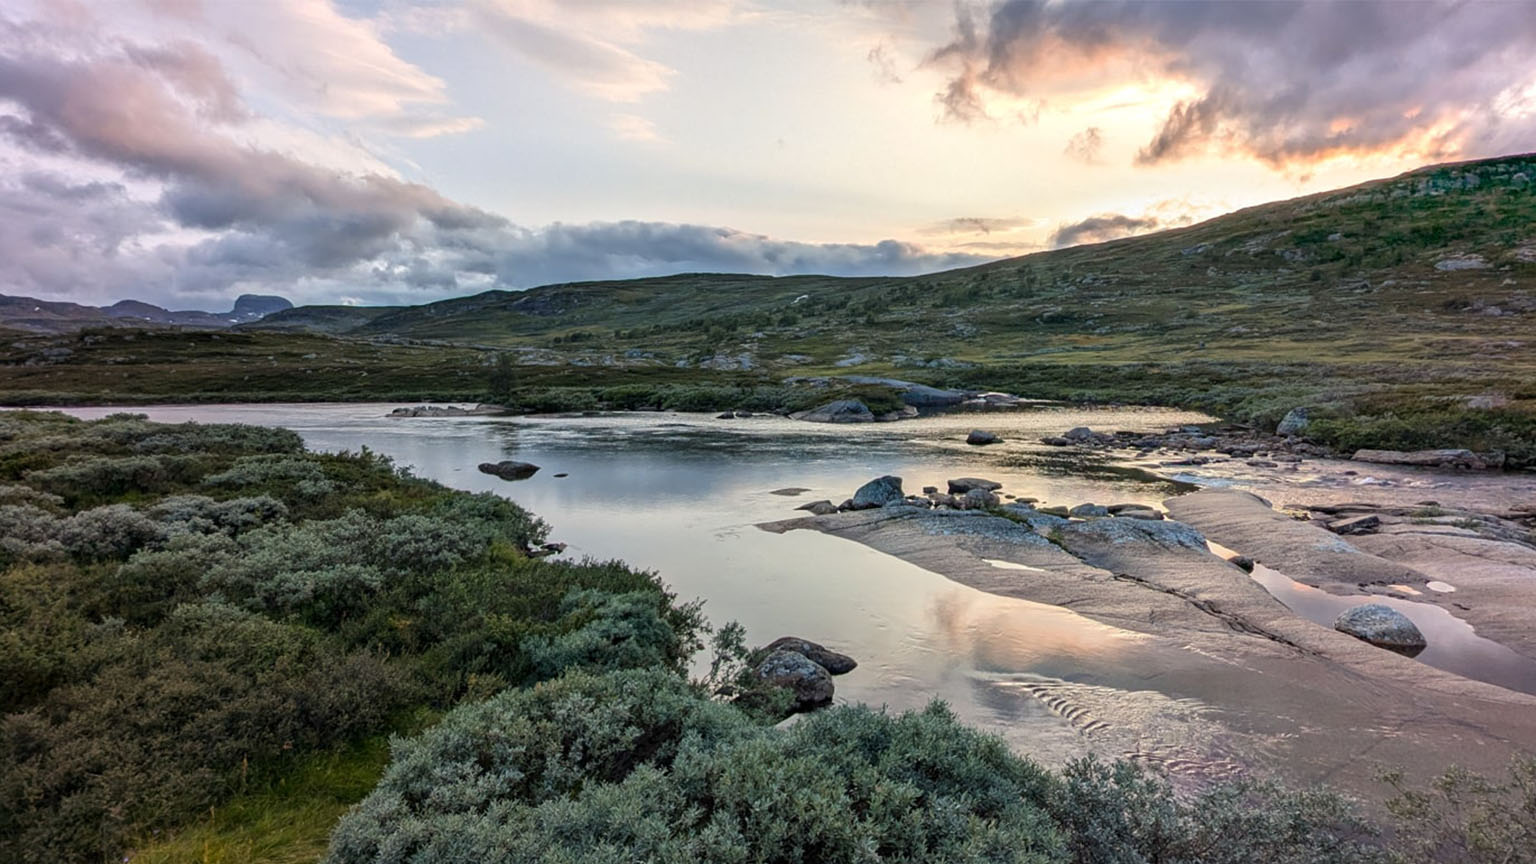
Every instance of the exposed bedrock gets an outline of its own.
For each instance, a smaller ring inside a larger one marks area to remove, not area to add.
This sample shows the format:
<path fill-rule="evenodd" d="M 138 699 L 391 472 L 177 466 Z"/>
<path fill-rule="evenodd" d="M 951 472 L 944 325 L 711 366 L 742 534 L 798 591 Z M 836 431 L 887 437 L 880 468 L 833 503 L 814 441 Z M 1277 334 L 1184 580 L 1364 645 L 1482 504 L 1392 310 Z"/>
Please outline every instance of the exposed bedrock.
<path fill-rule="evenodd" d="M 1425 781 L 1453 763 L 1498 773 L 1514 752 L 1536 749 L 1536 697 L 1456 676 L 1299 617 L 1273 598 L 1241 569 L 1206 550 L 1202 526 L 1180 521 L 1123 519 L 1065 520 L 1020 507 L 1004 508 L 1014 519 L 993 512 L 928 509 L 896 504 L 879 509 L 803 518 L 761 526 L 770 531 L 809 529 L 856 541 L 988 593 L 1061 607 L 1083 617 L 1081 632 L 1120 634 L 1058 658 L 986 674 L 1017 695 L 1038 697 L 1053 712 L 1064 691 L 1096 693 L 1092 722 L 1075 725 L 1078 734 L 1110 756 L 1128 739 L 1167 750 L 1175 775 L 1232 759 L 1298 783 L 1329 782 L 1366 797 L 1383 794 L 1373 779 L 1380 765 L 1404 765 Z M 1363 568 L 1378 561 L 1396 568 L 1395 581 L 1412 568 L 1360 551 L 1334 553 Z M 1065 674 L 1070 669 L 1070 683 L 1022 686 L 1028 676 Z M 1340 541 L 1336 535 L 1323 531 L 1300 535 L 1305 542 Z M 1064 716 L 1081 717 L 1081 709 L 1067 705 Z M 1286 528 L 1264 517 L 1271 533 Z M 1216 499 L 1248 508 L 1239 497 Z"/>

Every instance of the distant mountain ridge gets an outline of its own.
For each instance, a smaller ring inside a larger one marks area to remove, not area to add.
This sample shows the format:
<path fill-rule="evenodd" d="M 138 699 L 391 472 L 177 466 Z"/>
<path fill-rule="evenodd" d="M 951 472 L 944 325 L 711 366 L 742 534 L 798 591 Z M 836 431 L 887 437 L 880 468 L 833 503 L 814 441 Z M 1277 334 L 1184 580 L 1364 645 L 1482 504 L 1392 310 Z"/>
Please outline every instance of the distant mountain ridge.
<path fill-rule="evenodd" d="M 293 308 L 293 304 L 285 298 L 274 295 L 245 294 L 237 298 L 230 312 L 220 313 L 192 310 L 173 311 L 139 300 L 123 300 L 103 308 L 64 301 L 48 301 L 29 297 L 0 294 L 0 327 L 39 333 L 65 333 L 89 327 L 112 326 L 140 327 L 150 325 L 186 327 L 200 329 L 220 329 L 257 321 L 269 315 Z"/>

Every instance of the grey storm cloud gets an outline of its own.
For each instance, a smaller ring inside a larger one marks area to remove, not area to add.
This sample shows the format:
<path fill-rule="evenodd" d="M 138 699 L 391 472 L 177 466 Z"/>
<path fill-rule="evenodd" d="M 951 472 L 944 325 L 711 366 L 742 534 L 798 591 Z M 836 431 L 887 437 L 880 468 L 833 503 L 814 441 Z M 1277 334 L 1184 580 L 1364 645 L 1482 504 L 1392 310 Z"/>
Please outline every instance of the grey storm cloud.
<path fill-rule="evenodd" d="M 1089 217 L 1079 221 L 1058 226 L 1048 238 L 1048 244 L 1053 248 L 1108 241 L 1147 232 L 1164 226 L 1157 218 L 1149 216 L 1134 217 L 1123 214 L 1102 214 Z"/>
<path fill-rule="evenodd" d="M 710 226 L 630 222 L 524 228 L 488 212 L 446 198 L 430 187 L 375 173 L 345 173 L 249 143 L 238 134 L 252 116 L 217 58 L 190 43 L 153 47 L 107 43 L 61 50 L 35 34 L 0 26 L 0 107 L 0 139 L 24 151 L 72 160 L 93 172 L 116 171 L 128 183 L 157 190 L 134 199 L 123 185 L 44 174 L 0 179 L 0 212 L 8 217 L 0 230 L 0 280 L 8 292 L 27 291 L 95 300 L 135 297 L 171 303 L 226 298 L 234 287 L 303 293 L 300 283 L 323 286 L 311 290 L 394 301 L 492 286 L 514 288 L 567 280 L 630 277 L 705 270 L 774 274 L 895 275 L 979 263 L 985 257 L 960 254 L 936 255 L 897 241 L 863 244 L 804 244 Z M 179 245 L 154 239 L 169 232 L 187 236 Z"/>
<path fill-rule="evenodd" d="M 1499 99 L 1530 80 L 1536 48 L 1536 11 L 1526 2 L 1267 0 L 1165 0 L 1151 3 L 1138 0 L 1004 0 L 981 7 L 959 4 L 951 40 L 930 54 L 930 64 L 949 70 L 948 82 L 938 95 L 949 116 L 963 121 L 984 116 L 991 95 L 1038 98 L 1088 89 L 1112 76 L 1146 73 L 1192 83 L 1200 94 L 1175 106 L 1138 155 L 1143 164 L 1175 159 L 1216 147 L 1231 148 L 1276 164 L 1350 151 L 1368 151 L 1412 142 L 1431 154 L 1489 154 L 1529 148 L 1536 116 L 1511 117 L 1499 110 Z"/>

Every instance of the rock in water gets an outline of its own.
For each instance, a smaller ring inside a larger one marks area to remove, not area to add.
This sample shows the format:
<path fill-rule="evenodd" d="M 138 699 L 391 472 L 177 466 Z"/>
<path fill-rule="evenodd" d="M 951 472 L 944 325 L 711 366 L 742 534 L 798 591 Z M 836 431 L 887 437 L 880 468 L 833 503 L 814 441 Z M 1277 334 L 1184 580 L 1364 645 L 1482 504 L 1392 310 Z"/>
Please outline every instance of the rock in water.
<path fill-rule="evenodd" d="M 829 671 L 800 653 L 784 650 L 774 650 L 756 666 L 756 674 L 763 680 L 775 686 L 791 690 L 794 696 L 794 710 L 803 711 L 829 703 L 833 697 L 834 685 Z"/>
<path fill-rule="evenodd" d="M 889 503 L 902 501 L 905 497 L 901 477 L 886 475 L 866 483 L 855 492 L 851 500 L 851 509 L 871 509 L 884 506 Z"/>
<path fill-rule="evenodd" d="M 1298 435 L 1305 431 L 1309 425 L 1309 412 L 1307 408 L 1299 407 L 1290 410 L 1281 421 L 1276 430 L 1277 435 L 1286 437 Z"/>
<path fill-rule="evenodd" d="M 524 462 L 508 460 L 495 463 L 481 463 L 478 467 L 480 472 L 499 477 L 504 480 L 513 481 L 529 478 L 540 470 L 540 466 Z"/>
<path fill-rule="evenodd" d="M 781 650 L 799 653 L 825 669 L 832 675 L 841 675 L 853 670 L 858 665 L 854 659 L 846 655 L 832 651 L 821 645 L 798 637 L 786 636 L 775 640 L 764 647 L 763 651 L 770 653 Z"/>
<path fill-rule="evenodd" d="M 1097 505 L 1092 503 L 1085 503 L 1073 507 L 1068 511 L 1071 517 L 1083 519 L 1094 518 L 1101 518 L 1111 515 L 1109 509 L 1101 505 Z"/>
<path fill-rule="evenodd" d="M 828 500 L 821 500 L 802 505 L 794 509 L 811 512 L 815 516 L 827 515 L 838 512 L 838 507 Z"/>
<path fill-rule="evenodd" d="M 809 411 L 790 414 L 791 419 L 813 422 L 840 423 L 853 422 L 875 422 L 875 417 L 868 407 L 859 400 L 838 400 L 820 406 Z"/>
<path fill-rule="evenodd" d="M 1411 620 L 1396 610 L 1384 604 L 1365 604 L 1345 610 L 1335 619 L 1334 628 L 1339 631 L 1382 647 L 1412 650 L 1425 648 L 1426 644 L 1423 634 Z"/>
<path fill-rule="evenodd" d="M 1001 443 L 1002 439 L 991 433 L 979 429 L 977 430 L 972 430 L 967 437 L 966 443 L 972 445 L 985 445 Z"/>
<path fill-rule="evenodd" d="M 981 478 L 963 477 L 948 480 L 948 493 L 957 495 L 964 494 L 974 489 L 981 489 L 987 491 L 994 491 L 1002 488 L 1002 483 Z"/>
<path fill-rule="evenodd" d="M 1070 441 L 1078 442 L 1090 440 L 1094 438 L 1095 434 L 1089 427 L 1074 427 L 1063 434 L 1062 437 Z"/>

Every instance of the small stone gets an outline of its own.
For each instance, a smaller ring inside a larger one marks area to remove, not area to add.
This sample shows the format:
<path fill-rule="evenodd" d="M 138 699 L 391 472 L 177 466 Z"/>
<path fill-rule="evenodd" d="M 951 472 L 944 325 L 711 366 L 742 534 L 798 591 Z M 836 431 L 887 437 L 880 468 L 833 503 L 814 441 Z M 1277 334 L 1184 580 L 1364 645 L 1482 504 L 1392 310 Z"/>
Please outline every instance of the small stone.
<path fill-rule="evenodd" d="M 1252 573 L 1255 569 L 1256 563 L 1252 558 L 1242 555 L 1236 555 L 1228 559 L 1229 562 L 1248 573 Z"/>

